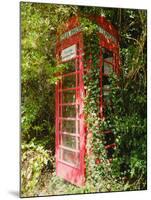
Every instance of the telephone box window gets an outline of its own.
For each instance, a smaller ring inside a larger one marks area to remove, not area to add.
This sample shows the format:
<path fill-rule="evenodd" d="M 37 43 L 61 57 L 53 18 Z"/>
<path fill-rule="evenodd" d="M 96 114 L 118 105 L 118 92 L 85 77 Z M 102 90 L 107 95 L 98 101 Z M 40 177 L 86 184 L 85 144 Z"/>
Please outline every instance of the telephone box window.
<path fill-rule="evenodd" d="M 66 88 L 75 88 L 76 86 L 76 81 L 75 74 L 67 76 L 65 76 L 63 78 L 62 83 L 63 89 Z"/>
<path fill-rule="evenodd" d="M 62 160 L 70 164 L 71 164 L 75 167 L 79 167 L 79 153 L 76 153 L 76 152 L 65 149 L 62 149 Z"/>
<path fill-rule="evenodd" d="M 74 136 L 69 135 L 71 134 L 63 134 L 62 137 L 62 145 L 73 149 L 76 149 L 76 137 Z"/>
<path fill-rule="evenodd" d="M 66 62 L 63 62 L 67 64 L 66 70 L 65 68 L 64 73 L 64 74 L 72 72 L 75 72 L 75 59 L 71 60 L 70 60 Z"/>
<path fill-rule="evenodd" d="M 68 91 L 63 91 L 62 95 L 63 99 L 62 98 L 63 103 L 74 103 L 76 100 L 76 95 L 75 90 L 66 90 Z"/>
<path fill-rule="evenodd" d="M 69 117 L 73 117 L 73 119 L 76 115 L 76 109 L 75 105 L 72 105 L 68 106 L 62 106 L 62 116 L 66 118 Z"/>
<path fill-rule="evenodd" d="M 76 130 L 76 124 L 75 120 L 62 120 L 62 131 L 64 132 L 71 133 L 75 134 Z"/>

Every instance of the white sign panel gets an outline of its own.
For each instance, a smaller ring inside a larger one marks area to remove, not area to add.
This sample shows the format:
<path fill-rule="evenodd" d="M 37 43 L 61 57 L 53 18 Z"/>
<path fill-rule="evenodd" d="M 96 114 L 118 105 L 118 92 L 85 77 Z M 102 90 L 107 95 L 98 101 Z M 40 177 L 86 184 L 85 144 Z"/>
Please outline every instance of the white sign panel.
<path fill-rule="evenodd" d="M 75 44 L 71 46 L 62 50 L 61 55 L 62 62 L 63 61 L 67 61 L 75 57 L 76 55 L 76 44 Z"/>
<path fill-rule="evenodd" d="M 106 38 L 113 40 L 111 41 L 117 42 L 117 39 L 112 35 L 105 30 L 101 27 L 98 27 L 98 29 L 99 33 L 103 34 Z"/>
<path fill-rule="evenodd" d="M 70 37 L 75 34 L 81 31 L 82 29 L 80 26 L 78 27 L 76 27 L 67 32 L 63 33 L 60 37 L 60 39 L 61 41 L 69 37 Z"/>

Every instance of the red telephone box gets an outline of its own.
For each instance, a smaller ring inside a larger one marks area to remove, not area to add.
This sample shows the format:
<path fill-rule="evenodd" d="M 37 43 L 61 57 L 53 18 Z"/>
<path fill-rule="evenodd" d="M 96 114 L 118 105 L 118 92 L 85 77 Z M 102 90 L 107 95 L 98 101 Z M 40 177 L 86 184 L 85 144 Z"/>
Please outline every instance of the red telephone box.
<path fill-rule="evenodd" d="M 65 63 L 68 65 L 67 69 L 59 76 L 61 77 L 56 86 L 56 172 L 57 176 L 61 177 L 70 182 L 78 186 L 84 185 L 85 181 L 85 172 L 86 136 L 86 125 L 84 122 L 84 115 L 83 111 L 84 105 L 83 99 L 85 94 L 83 77 L 84 73 L 84 53 L 83 33 L 80 25 L 80 21 L 78 17 L 72 17 L 63 27 L 59 32 L 57 36 L 56 55 L 58 63 Z M 100 54 L 100 86 L 101 90 L 100 99 L 100 108 L 101 118 L 103 118 L 105 114 L 105 106 L 107 102 L 105 104 L 105 98 L 109 92 L 108 77 L 111 71 L 117 72 L 118 74 L 120 70 L 119 65 L 119 54 L 118 33 L 114 27 L 110 23 L 106 21 L 104 17 L 98 16 L 100 17 L 95 17 L 95 22 L 98 26 L 98 31 Z M 105 149 L 113 149 L 115 143 L 106 145 Z M 107 133 L 113 134 L 111 130 L 107 130 L 105 134 Z"/>

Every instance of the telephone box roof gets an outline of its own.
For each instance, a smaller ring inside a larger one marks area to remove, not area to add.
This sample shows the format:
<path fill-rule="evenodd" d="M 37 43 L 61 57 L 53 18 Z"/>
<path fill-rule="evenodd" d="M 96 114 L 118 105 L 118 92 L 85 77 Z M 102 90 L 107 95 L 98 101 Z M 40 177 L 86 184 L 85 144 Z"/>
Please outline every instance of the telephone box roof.
<path fill-rule="evenodd" d="M 85 18 L 90 19 L 90 21 L 93 21 L 110 34 L 118 40 L 119 40 L 119 34 L 117 29 L 107 20 L 106 19 L 104 16 L 98 16 L 94 15 L 89 17 L 84 17 Z M 82 17 L 76 16 L 72 16 L 74 17 L 71 17 L 63 24 L 58 27 L 57 34 L 58 38 L 56 39 L 60 40 L 60 35 L 65 33 L 70 30 L 74 29 L 76 27 L 80 27 L 80 18 L 84 18 Z"/>

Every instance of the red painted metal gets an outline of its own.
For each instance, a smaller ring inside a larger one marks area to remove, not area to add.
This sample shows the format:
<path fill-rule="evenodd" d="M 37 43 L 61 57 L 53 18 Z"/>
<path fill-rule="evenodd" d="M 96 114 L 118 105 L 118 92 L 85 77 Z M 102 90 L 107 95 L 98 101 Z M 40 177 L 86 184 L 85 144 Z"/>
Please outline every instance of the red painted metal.
<path fill-rule="evenodd" d="M 65 63 L 64 61 L 62 62 L 59 56 L 60 56 L 61 51 L 75 44 L 77 49 L 76 56 L 70 60 L 75 60 L 75 71 L 67 73 L 61 75 L 62 78 L 64 78 L 75 75 L 75 79 L 76 86 L 72 88 L 66 87 L 62 88 L 62 82 L 59 86 L 59 82 L 56 87 L 56 99 L 58 98 L 60 92 L 61 96 L 60 105 L 57 99 L 56 102 L 56 159 L 56 174 L 61 177 L 74 184 L 80 186 L 84 185 L 85 179 L 85 165 L 84 161 L 85 149 L 85 141 L 84 120 L 84 116 L 82 115 L 83 111 L 83 99 L 84 89 L 82 75 L 83 77 L 83 65 L 82 61 L 83 45 L 83 37 L 81 31 L 75 34 L 70 37 L 66 38 L 61 41 L 61 37 L 60 35 L 80 25 L 77 18 L 71 18 L 65 26 L 64 30 L 61 30 L 61 34 L 58 32 L 58 37 L 56 51 L 57 56 L 60 63 Z M 64 135 L 71 137 L 71 136 L 75 138 L 75 142 L 76 144 L 74 148 L 70 148 L 62 144 L 62 139 L 59 144 L 59 134 L 61 137 Z M 69 102 L 67 103 L 62 101 L 62 96 L 64 91 L 75 91 L 75 102 Z M 62 117 L 62 110 L 64 106 L 69 106 L 67 107 L 73 106 L 75 107 L 76 113 L 74 117 Z M 74 134 L 63 130 L 63 124 L 64 120 L 71 124 L 71 120 L 75 123 L 75 127 Z M 59 130 L 59 120 L 61 123 L 61 130 Z M 60 110 L 61 116 L 58 111 L 60 106 L 61 108 Z M 61 150 L 61 158 L 58 156 Z M 68 156 L 68 159 L 64 158 Z M 64 154 L 63 156 L 62 151 Z"/>
<path fill-rule="evenodd" d="M 83 99 L 86 92 L 83 81 L 83 76 L 91 67 L 93 65 L 91 57 L 92 57 L 91 52 L 89 61 L 85 64 L 88 66 L 84 69 L 83 35 L 82 31 L 80 27 L 79 17 L 72 17 L 62 26 L 58 30 L 57 36 L 56 51 L 56 57 L 59 64 L 69 62 L 67 61 L 61 60 L 61 53 L 67 48 L 76 45 L 76 54 L 68 61 L 74 61 L 75 70 L 70 72 L 65 72 L 59 75 L 61 78 L 58 82 L 56 86 L 56 151 L 56 174 L 66 180 L 78 186 L 81 186 L 85 184 L 85 162 L 84 160 L 86 152 L 86 136 L 87 128 L 84 122 L 85 117 L 83 112 L 84 104 Z M 112 70 L 117 74 L 120 74 L 119 46 L 119 36 L 118 32 L 110 22 L 106 21 L 105 17 L 99 16 L 94 16 L 89 18 L 98 25 L 98 33 L 100 52 L 100 117 L 103 121 L 105 118 L 104 110 L 107 105 L 104 103 L 103 88 L 103 77 L 108 77 L 108 74 L 103 72 L 103 64 L 108 65 L 108 68 Z M 63 111 L 65 107 L 69 108 L 74 108 L 75 110 L 74 116 L 64 116 Z M 63 80 L 65 80 L 70 77 L 74 77 L 72 78 L 75 79 L 75 85 L 71 87 L 66 87 Z M 104 49 L 111 52 L 113 56 L 112 60 L 103 59 Z M 65 93 L 71 93 L 75 95 L 75 100 L 71 99 L 71 101 L 64 101 L 64 97 Z M 108 151 L 108 149 L 114 148 L 116 145 L 113 141 L 113 144 L 106 144 L 104 148 Z M 107 130 L 103 132 L 106 135 L 111 135 L 113 134 L 112 130 Z M 67 142 L 68 138 L 72 138 L 71 142 L 73 146 L 68 146 Z M 71 125 L 72 126 L 71 130 L 67 130 L 68 125 Z M 92 133 L 87 133 L 87 137 L 92 137 Z M 106 92 L 110 92 L 110 89 L 106 88 Z M 101 161 L 97 161 L 97 163 L 101 163 Z"/>
<path fill-rule="evenodd" d="M 118 32 L 111 23 L 107 22 L 105 18 L 103 17 L 96 17 L 95 20 L 100 26 L 115 38 L 114 42 L 113 40 L 108 38 L 104 35 L 101 33 L 98 34 L 98 36 L 100 40 L 100 90 L 100 117 L 101 117 L 103 121 L 107 116 L 105 116 L 104 111 L 107 105 L 104 102 L 103 91 L 103 76 L 109 77 L 108 76 L 108 75 L 104 73 L 102 67 L 103 67 L 103 63 L 109 64 L 111 68 L 112 66 L 113 72 L 115 72 L 118 76 L 120 73 L 120 67 L 119 48 L 119 36 Z M 106 50 L 111 52 L 113 56 L 112 62 L 107 60 L 103 59 L 103 55 L 102 48 L 105 48 Z M 105 145 L 105 149 L 107 150 L 110 149 L 114 149 L 116 146 L 115 142 L 111 144 Z M 113 130 L 108 130 L 104 131 L 104 134 L 115 134 L 111 131 Z M 110 89 L 105 89 L 104 91 L 106 91 L 110 92 Z M 111 160 L 111 158 L 108 159 Z"/>

